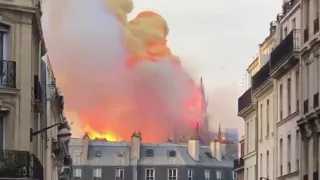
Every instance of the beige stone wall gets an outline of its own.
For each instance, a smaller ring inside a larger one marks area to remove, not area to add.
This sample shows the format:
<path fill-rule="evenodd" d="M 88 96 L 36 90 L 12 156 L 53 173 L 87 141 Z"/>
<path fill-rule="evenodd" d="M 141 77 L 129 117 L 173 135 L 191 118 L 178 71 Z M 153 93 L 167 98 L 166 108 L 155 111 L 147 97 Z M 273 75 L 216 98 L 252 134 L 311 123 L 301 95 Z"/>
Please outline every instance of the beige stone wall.
<path fill-rule="evenodd" d="M 23 150 L 35 152 L 40 150 L 34 146 L 30 143 L 29 136 L 30 128 L 37 128 L 39 127 L 34 119 L 35 117 L 33 111 L 33 78 L 39 71 L 39 65 L 40 61 L 39 54 L 39 37 L 37 28 L 33 29 L 33 24 L 32 20 L 35 10 L 31 8 L 33 5 L 33 0 L 9 0 L 0 2 L 0 23 L 8 25 L 10 28 L 8 38 L 8 60 L 16 61 L 16 89 L 4 87 L 0 87 L 0 108 L 4 110 L 9 110 L 10 113 L 5 121 L 5 149 Z"/>

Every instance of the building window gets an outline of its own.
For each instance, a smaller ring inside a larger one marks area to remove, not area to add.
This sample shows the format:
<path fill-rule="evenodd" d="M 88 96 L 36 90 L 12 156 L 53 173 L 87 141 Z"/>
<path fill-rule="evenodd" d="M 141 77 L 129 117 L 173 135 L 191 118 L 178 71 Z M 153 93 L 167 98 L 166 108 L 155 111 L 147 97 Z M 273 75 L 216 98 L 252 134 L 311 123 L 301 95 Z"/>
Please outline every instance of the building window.
<path fill-rule="evenodd" d="M 204 170 L 204 172 L 205 180 L 210 180 L 211 179 L 211 175 L 210 177 L 211 174 L 211 171 L 209 170 Z"/>
<path fill-rule="evenodd" d="M 102 176 L 102 172 L 101 168 L 94 168 L 93 171 L 93 177 L 96 178 L 101 178 Z"/>
<path fill-rule="evenodd" d="M 249 139 L 250 135 L 249 137 L 250 132 L 249 127 L 249 122 L 245 125 L 247 126 L 246 131 L 247 129 L 246 137 L 247 135 L 246 140 L 246 144 L 245 142 L 247 149 L 246 147 L 247 150 L 246 151 L 247 155 L 250 151 L 249 146 L 249 141 L 250 143 Z"/>
<path fill-rule="evenodd" d="M 82 174 L 82 169 L 78 168 L 74 168 L 73 175 L 75 178 L 81 178 Z"/>
<path fill-rule="evenodd" d="M 279 156 L 280 168 L 280 174 L 282 177 L 282 171 L 283 163 L 282 165 L 283 157 L 283 140 L 281 137 L 280 141 L 279 145 L 280 143 L 279 148 L 280 146 L 279 150 L 280 152 L 279 154 L 280 158 Z"/>
<path fill-rule="evenodd" d="M 296 19 L 295 17 L 292 21 L 292 28 L 295 29 L 296 29 Z"/>
<path fill-rule="evenodd" d="M 306 88 L 306 95 L 305 99 L 309 99 L 309 95 L 310 91 L 309 93 L 310 89 L 310 76 L 309 72 L 310 74 L 309 65 L 307 62 L 306 66 L 307 72 L 307 76 L 306 85 L 307 83 Z"/>
<path fill-rule="evenodd" d="M 280 103 L 279 102 L 280 116 L 280 122 L 283 118 L 283 86 L 284 85 L 280 84 L 279 95 L 280 93 L 279 97 Z"/>
<path fill-rule="evenodd" d="M 217 170 L 216 173 L 216 178 L 217 180 L 221 180 L 222 178 L 222 172 L 219 170 Z"/>
<path fill-rule="evenodd" d="M 146 179 L 144 180 L 155 180 L 155 170 L 153 169 L 146 169 Z"/>
<path fill-rule="evenodd" d="M 0 60 L 9 60 L 8 57 L 8 37 L 9 27 L 3 24 L 0 24 L 0 58 L 1 58 Z"/>
<path fill-rule="evenodd" d="M 250 179 L 249 172 L 249 168 L 247 168 L 246 171 L 246 175 L 247 175 L 246 179 Z"/>
<path fill-rule="evenodd" d="M 269 155 L 269 151 L 267 151 L 266 164 L 267 178 L 269 178 L 269 157 L 270 159 Z"/>
<path fill-rule="evenodd" d="M 0 149 L 4 149 L 5 143 L 4 144 L 5 140 L 5 127 L 4 129 L 5 125 L 4 127 L 5 119 L 4 117 L 0 117 Z"/>
<path fill-rule="evenodd" d="M 291 148 L 292 150 L 291 145 L 291 137 L 290 133 L 287 137 L 288 145 L 287 149 L 287 153 L 288 167 L 288 173 L 291 173 Z"/>
<path fill-rule="evenodd" d="M 291 78 L 288 78 L 287 81 L 287 95 L 288 97 L 287 96 L 288 110 L 288 117 L 291 113 Z"/>
<path fill-rule="evenodd" d="M 260 177 L 263 177 L 263 155 L 261 152 L 260 157 Z"/>
<path fill-rule="evenodd" d="M 263 104 L 260 104 L 260 139 L 264 138 L 263 137 Z"/>
<path fill-rule="evenodd" d="M 284 35 L 283 40 L 288 34 L 288 30 L 286 26 L 284 29 Z"/>
<path fill-rule="evenodd" d="M 188 169 L 188 180 L 193 180 L 193 170 L 192 169 Z"/>
<path fill-rule="evenodd" d="M 268 134 L 266 134 L 268 137 L 269 133 L 269 127 L 270 129 L 269 118 L 270 111 L 269 102 L 269 98 L 267 101 L 266 113 L 266 117 L 267 127 L 266 126 L 267 130 L 266 133 Z"/>
<path fill-rule="evenodd" d="M 296 109 L 298 112 L 299 108 L 299 91 L 300 93 L 299 86 L 299 81 L 300 75 L 299 77 L 299 72 L 297 69 L 296 74 Z"/>
<path fill-rule="evenodd" d="M 101 157 L 102 155 L 101 156 L 101 151 L 96 151 L 95 153 L 95 157 Z"/>
<path fill-rule="evenodd" d="M 77 164 L 75 165 L 80 164 L 81 164 L 81 152 L 79 151 L 75 151 L 71 154 L 73 154 L 73 164 Z"/>
<path fill-rule="evenodd" d="M 176 169 L 170 169 L 172 168 L 168 169 L 168 180 L 177 180 L 178 178 L 178 170 Z"/>
<path fill-rule="evenodd" d="M 116 180 L 121 179 L 121 180 L 124 179 L 124 168 L 116 168 Z"/>
<path fill-rule="evenodd" d="M 296 162 L 297 170 L 299 170 L 299 162 L 300 148 L 301 148 L 300 145 L 300 133 L 298 128 L 296 131 Z"/>
<path fill-rule="evenodd" d="M 316 82 L 315 85 L 316 85 L 315 89 L 315 93 L 319 92 L 319 80 L 320 76 L 319 67 L 319 58 L 320 57 L 316 56 L 316 63 L 315 67 L 316 65 L 315 69 L 315 73 L 314 73 L 316 77 L 315 78 Z"/>

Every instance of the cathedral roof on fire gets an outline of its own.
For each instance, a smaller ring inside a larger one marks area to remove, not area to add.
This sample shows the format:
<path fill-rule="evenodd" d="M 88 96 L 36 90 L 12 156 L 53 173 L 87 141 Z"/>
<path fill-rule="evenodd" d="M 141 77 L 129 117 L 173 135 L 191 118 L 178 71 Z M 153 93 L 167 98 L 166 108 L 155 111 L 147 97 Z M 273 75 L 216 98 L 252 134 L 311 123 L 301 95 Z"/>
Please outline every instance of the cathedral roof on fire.
<path fill-rule="evenodd" d="M 210 151 L 210 147 L 206 146 L 201 146 L 199 153 L 199 161 L 195 161 L 188 153 L 188 144 L 182 143 L 170 143 L 165 143 L 158 144 L 152 143 L 142 143 L 140 147 L 140 158 L 137 165 L 153 166 L 168 165 L 183 165 L 192 166 L 199 165 L 203 166 L 220 167 L 233 168 L 233 160 L 223 157 L 221 162 L 211 155 Z M 74 165 L 85 165 L 126 166 L 130 166 L 130 142 L 111 142 L 103 140 L 90 140 L 88 147 L 88 154 L 87 161 L 82 161 L 78 162 L 77 158 L 73 156 L 73 161 Z M 69 149 L 70 153 L 79 152 L 83 152 L 82 139 L 71 139 L 69 145 Z"/>

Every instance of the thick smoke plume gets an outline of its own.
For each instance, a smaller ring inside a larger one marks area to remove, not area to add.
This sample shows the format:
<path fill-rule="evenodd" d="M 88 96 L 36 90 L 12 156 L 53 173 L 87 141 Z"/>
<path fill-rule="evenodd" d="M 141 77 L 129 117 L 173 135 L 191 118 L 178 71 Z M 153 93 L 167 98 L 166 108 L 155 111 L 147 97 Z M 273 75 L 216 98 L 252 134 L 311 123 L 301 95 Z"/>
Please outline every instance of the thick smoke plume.
<path fill-rule="evenodd" d="M 169 32 L 168 24 L 160 15 L 148 11 L 140 13 L 134 20 L 128 22 L 127 15 L 133 8 L 133 2 L 129 0 L 48 0 L 43 2 L 43 25 L 48 54 L 56 74 L 57 80 L 65 97 L 67 112 L 75 114 L 81 122 L 83 132 L 87 131 L 89 135 L 106 137 L 110 140 L 120 139 L 128 139 L 134 130 L 141 132 L 144 141 L 154 142 L 162 141 L 176 133 L 190 135 L 194 130 L 194 126 L 201 118 L 201 93 L 190 77 L 183 69 L 178 58 L 172 54 L 166 44 L 166 37 Z"/>

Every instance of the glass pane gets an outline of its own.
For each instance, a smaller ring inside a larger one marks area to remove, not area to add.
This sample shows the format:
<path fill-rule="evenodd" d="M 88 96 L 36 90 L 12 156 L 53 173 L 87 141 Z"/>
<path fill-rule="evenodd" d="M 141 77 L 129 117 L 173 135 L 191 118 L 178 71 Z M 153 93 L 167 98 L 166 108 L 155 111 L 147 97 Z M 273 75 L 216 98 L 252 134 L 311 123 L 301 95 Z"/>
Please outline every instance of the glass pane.
<path fill-rule="evenodd" d="M 4 129 L 3 124 L 4 118 L 2 117 L 0 117 L 0 149 L 3 149 L 4 135 L 3 137 L 4 133 Z"/>

